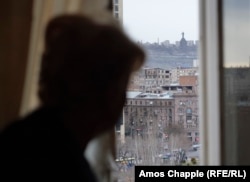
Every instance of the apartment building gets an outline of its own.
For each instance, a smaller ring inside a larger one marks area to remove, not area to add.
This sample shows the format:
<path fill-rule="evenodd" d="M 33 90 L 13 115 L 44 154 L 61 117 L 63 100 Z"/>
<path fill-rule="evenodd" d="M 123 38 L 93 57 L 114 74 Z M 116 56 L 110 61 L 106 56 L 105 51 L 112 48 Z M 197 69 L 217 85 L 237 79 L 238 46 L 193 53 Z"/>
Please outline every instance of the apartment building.
<path fill-rule="evenodd" d="M 166 85 L 170 84 L 171 76 L 170 70 L 168 70 L 160 68 L 142 68 L 141 70 L 134 74 L 131 78 L 129 89 L 131 91 L 139 91 L 149 93 L 162 93 L 162 91 L 163 91 L 161 87 L 164 85 Z"/>
<path fill-rule="evenodd" d="M 178 67 L 176 68 L 171 70 L 171 83 L 179 83 L 179 80 L 180 76 L 190 76 L 197 75 L 198 73 L 198 67 L 190 67 L 188 68 Z"/>
<path fill-rule="evenodd" d="M 180 76 L 179 79 L 179 85 L 183 87 L 182 88 L 184 89 L 185 92 L 185 89 L 190 88 L 191 88 L 193 94 L 194 93 L 198 93 L 198 76 L 194 75 L 190 76 Z"/>
<path fill-rule="evenodd" d="M 127 99 L 123 111 L 123 119 L 122 123 L 120 127 L 120 136 L 122 141 L 125 142 L 128 136 L 133 138 L 135 135 L 139 135 L 143 137 L 152 134 L 152 132 L 162 132 L 167 130 L 165 129 L 175 126 L 181 127 L 191 142 L 198 142 L 199 130 L 198 103 L 197 93 L 188 93 L 184 92 L 171 94 L 167 92 L 159 94 L 131 91 L 133 92 L 127 92 Z"/>
<path fill-rule="evenodd" d="M 186 133 L 188 138 L 193 142 L 198 142 L 199 140 L 199 121 L 198 98 L 196 93 L 191 93 L 182 92 L 178 93 L 174 93 L 173 96 L 175 108 L 174 109 L 175 117 L 174 115 L 175 120 L 175 124 L 180 125 L 183 127 Z"/>
<path fill-rule="evenodd" d="M 138 92 L 128 92 L 126 104 L 125 104 L 123 113 L 124 115 L 123 120 L 125 136 L 146 135 L 150 134 L 150 130 L 153 127 L 157 127 L 158 129 L 167 127 L 174 122 L 174 101 L 172 96 L 167 93 L 161 94 L 157 94 Z"/>

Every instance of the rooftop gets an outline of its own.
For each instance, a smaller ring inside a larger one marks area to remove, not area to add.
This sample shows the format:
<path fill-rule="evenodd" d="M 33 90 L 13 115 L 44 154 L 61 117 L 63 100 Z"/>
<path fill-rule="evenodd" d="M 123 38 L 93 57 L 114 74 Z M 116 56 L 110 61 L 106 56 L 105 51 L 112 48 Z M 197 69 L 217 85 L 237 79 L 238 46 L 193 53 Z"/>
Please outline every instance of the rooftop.
<path fill-rule="evenodd" d="M 129 98 L 134 98 L 141 94 L 143 92 L 133 91 L 129 91 L 126 93 L 126 97 Z"/>
<path fill-rule="evenodd" d="M 133 92 L 129 91 L 127 93 L 127 98 L 130 99 L 136 98 L 151 99 L 171 99 L 173 98 L 171 93 L 170 92 L 160 93 L 162 94 L 149 93 L 137 92 L 131 91 Z"/>

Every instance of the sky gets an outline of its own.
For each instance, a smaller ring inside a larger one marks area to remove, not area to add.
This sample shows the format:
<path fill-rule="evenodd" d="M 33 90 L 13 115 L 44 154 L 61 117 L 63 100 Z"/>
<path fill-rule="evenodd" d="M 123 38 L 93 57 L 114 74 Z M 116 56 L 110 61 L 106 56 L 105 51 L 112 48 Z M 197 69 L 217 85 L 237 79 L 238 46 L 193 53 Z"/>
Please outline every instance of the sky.
<path fill-rule="evenodd" d="M 186 40 L 198 40 L 199 36 L 199 19 L 198 0 L 123 0 L 123 24 L 125 30 L 134 41 L 151 42 L 149 43 L 162 42 L 168 39 L 172 44 L 181 39 L 181 33 L 184 32 Z M 235 0 L 228 0 L 224 2 L 223 13 L 224 21 L 223 25 L 224 33 L 223 31 L 224 59 L 224 66 L 228 67 L 235 66 L 250 66 L 250 0 L 244 0 L 239 1 Z"/>
<path fill-rule="evenodd" d="M 181 39 L 181 33 L 184 32 L 186 40 L 198 40 L 198 0 L 123 0 L 123 23 L 125 30 L 133 40 L 138 41 L 154 43 L 155 42 L 162 42 L 168 39 L 172 44 Z"/>

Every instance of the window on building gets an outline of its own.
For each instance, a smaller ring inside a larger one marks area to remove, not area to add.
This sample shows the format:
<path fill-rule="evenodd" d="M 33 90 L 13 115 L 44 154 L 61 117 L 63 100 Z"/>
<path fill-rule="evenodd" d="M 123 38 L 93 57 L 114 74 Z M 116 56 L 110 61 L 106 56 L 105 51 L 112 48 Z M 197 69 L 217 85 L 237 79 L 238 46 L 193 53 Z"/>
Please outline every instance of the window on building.
<path fill-rule="evenodd" d="M 186 111 L 187 114 L 192 114 L 192 109 L 190 108 L 189 107 Z"/>
<path fill-rule="evenodd" d="M 184 109 L 183 108 L 179 108 L 178 111 L 179 113 L 183 113 L 184 111 Z"/>
<path fill-rule="evenodd" d="M 187 122 L 191 122 L 192 118 L 192 116 L 190 115 L 186 115 L 186 118 Z"/>

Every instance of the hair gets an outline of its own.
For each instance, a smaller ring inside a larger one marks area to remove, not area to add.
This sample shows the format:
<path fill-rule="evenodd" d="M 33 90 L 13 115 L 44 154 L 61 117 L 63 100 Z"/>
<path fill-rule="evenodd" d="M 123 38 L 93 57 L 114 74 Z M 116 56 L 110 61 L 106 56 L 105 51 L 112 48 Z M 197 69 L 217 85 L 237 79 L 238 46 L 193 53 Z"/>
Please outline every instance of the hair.
<path fill-rule="evenodd" d="M 43 105 L 52 106 L 64 106 L 84 101 L 86 104 L 93 95 L 97 99 L 102 99 L 102 91 L 114 84 L 120 84 L 121 79 L 124 75 L 128 78 L 135 65 L 142 65 L 145 56 L 143 51 L 134 43 L 127 38 L 127 37 L 119 28 L 109 25 L 98 24 L 87 18 L 81 15 L 64 15 L 52 19 L 47 25 L 45 33 L 45 49 L 42 56 L 42 60 L 39 83 L 39 97 Z"/>

